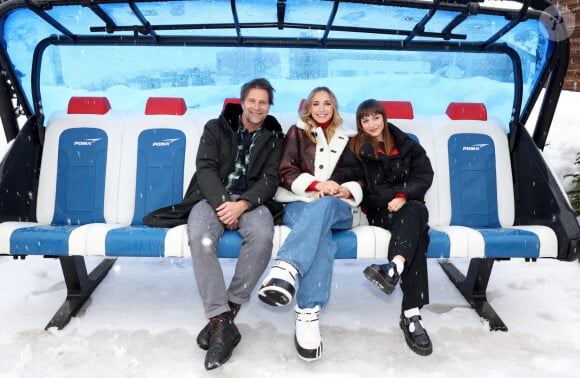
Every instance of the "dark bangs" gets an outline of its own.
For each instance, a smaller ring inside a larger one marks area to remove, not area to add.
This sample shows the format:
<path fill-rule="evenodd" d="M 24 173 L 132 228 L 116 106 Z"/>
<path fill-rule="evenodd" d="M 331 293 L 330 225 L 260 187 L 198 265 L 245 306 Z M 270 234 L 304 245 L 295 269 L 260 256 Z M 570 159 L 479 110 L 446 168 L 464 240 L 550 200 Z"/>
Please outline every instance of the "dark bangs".
<path fill-rule="evenodd" d="M 374 99 L 370 99 L 364 101 L 358 106 L 356 114 L 357 125 L 358 127 L 359 122 L 363 117 L 375 115 L 380 113 L 386 120 L 386 114 L 384 109 L 381 103 Z"/>

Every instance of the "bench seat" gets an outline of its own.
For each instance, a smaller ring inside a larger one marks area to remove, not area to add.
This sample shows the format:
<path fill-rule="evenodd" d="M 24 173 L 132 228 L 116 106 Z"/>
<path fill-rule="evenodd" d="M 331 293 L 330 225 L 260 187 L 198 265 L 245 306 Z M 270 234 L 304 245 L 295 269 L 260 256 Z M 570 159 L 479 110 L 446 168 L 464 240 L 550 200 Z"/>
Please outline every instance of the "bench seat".
<path fill-rule="evenodd" d="M 38 193 L 37 222 L 5 222 L 0 225 L 0 253 L 18 255 L 77 256 L 129 256 L 190 257 L 185 225 L 170 230 L 143 226 L 142 217 L 154 209 L 180 201 L 194 172 L 195 155 L 204 124 L 212 115 L 189 112 L 182 98 L 149 98 L 144 114 L 115 113 L 105 98 L 72 98 L 68 113 L 55 115 L 48 123 Z M 487 119 L 483 105 L 451 104 L 446 115 L 435 117 L 415 116 L 409 103 L 382 101 L 388 113 L 399 117 L 389 119 L 422 145 L 430 158 L 435 172 L 434 181 L 425 198 L 430 216 L 430 243 L 427 254 L 431 258 L 524 258 L 557 257 L 556 234 L 549 227 L 536 225 L 514 225 L 514 198 L 507 138 L 504 126 L 496 120 Z M 389 231 L 368 225 L 364 214 L 357 208 L 352 230 L 334 233 L 339 248 L 337 258 L 386 259 L 390 235 Z M 242 241 L 236 232 L 226 231 L 218 247 L 220 257 L 236 257 Z M 276 254 L 289 232 L 285 225 L 276 226 L 272 256 Z M 354 123 L 354 114 L 344 114 L 346 123 Z"/>
<path fill-rule="evenodd" d="M 151 211 L 181 201 L 195 169 L 195 157 L 205 123 L 215 115 L 189 110 L 182 98 L 149 98 L 143 114 L 115 112 L 106 98 L 96 97 L 71 98 L 68 111 L 55 114 L 47 123 L 37 197 L 36 222 L 7 221 L 0 224 L 0 254 L 17 256 L 36 255 L 59 257 L 68 291 L 67 298 L 47 327 L 64 327 L 107 273 L 118 256 L 190 258 L 186 225 L 170 228 L 153 228 L 143 225 L 142 217 Z M 423 146 L 434 168 L 434 180 L 424 199 L 429 210 L 430 240 L 426 257 L 439 259 L 440 266 L 477 312 L 490 323 L 490 329 L 508 330 L 486 300 L 486 290 L 494 259 L 518 259 L 557 258 L 558 242 L 554 230 L 544 225 L 516 225 L 514 196 L 508 139 L 504 125 L 493 119 L 487 119 L 484 104 L 453 103 L 442 116 L 414 116 L 411 103 L 383 101 L 387 114 L 393 114 L 390 120 Z M 366 259 L 383 261 L 387 259 L 390 231 L 369 225 L 363 210 L 354 208 L 352 229 L 333 233 L 333 237 L 338 246 L 336 259 Z M 222 258 L 236 258 L 243 241 L 237 231 L 226 231 L 218 243 L 218 255 Z M 286 225 L 275 225 L 272 254 L 273 259 L 291 230 Z M 83 256 L 101 256 L 108 257 L 88 275 Z M 448 259 L 471 258 L 467 276 L 457 270 Z M 344 113 L 346 129 L 354 130 L 354 114 Z M 278 119 L 295 119 L 296 115 L 283 114 Z"/>

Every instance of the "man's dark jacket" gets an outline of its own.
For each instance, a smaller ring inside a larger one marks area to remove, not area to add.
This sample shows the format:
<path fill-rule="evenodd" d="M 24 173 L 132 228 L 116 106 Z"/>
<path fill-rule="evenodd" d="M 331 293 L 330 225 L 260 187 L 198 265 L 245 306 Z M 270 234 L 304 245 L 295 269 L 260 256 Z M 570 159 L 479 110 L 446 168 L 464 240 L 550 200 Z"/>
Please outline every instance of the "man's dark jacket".
<path fill-rule="evenodd" d="M 228 104 L 218 119 L 213 119 L 207 122 L 200 140 L 196 160 L 196 169 L 182 202 L 156 210 L 143 218 L 144 224 L 155 227 L 170 227 L 187 223 L 188 216 L 193 206 L 202 199 L 206 199 L 214 209 L 220 206 L 223 202 L 230 201 L 230 196 L 225 188 L 224 183 L 233 169 L 237 155 L 238 147 L 238 129 L 241 123 L 238 119 L 242 113 L 242 107 L 237 104 Z M 238 198 L 246 200 L 250 203 L 250 210 L 262 204 L 267 206 L 275 218 L 282 210 L 281 204 L 275 203 L 272 199 L 279 184 L 279 175 L 278 171 L 284 138 L 284 134 L 280 125 L 274 117 L 268 115 L 265 119 L 259 139 L 255 142 L 246 171 L 247 185 L 247 191 Z"/>

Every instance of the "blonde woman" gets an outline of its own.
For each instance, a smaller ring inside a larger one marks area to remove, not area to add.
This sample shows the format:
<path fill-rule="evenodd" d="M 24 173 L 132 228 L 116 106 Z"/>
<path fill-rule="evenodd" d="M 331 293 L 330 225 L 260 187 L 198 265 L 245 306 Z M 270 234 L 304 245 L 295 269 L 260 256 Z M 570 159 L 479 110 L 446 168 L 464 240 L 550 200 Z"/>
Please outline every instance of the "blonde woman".
<path fill-rule="evenodd" d="M 322 341 L 319 329 L 320 310 L 327 304 L 330 294 L 333 267 L 337 246 L 332 237 L 332 230 L 348 230 L 352 224 L 351 206 L 356 208 L 362 199 L 362 189 L 358 183 L 349 181 L 340 186 L 330 178 L 349 142 L 349 137 L 341 128 L 342 122 L 335 95 L 326 86 L 313 89 L 307 98 L 299 119 L 287 132 L 279 168 L 281 184 L 275 196 L 275 200 L 286 203 L 283 222 L 292 229 L 277 255 L 277 259 L 259 291 L 259 298 L 268 305 L 283 306 L 289 304 L 296 295 L 295 345 L 299 356 L 308 361 L 320 359 L 322 351 Z"/>

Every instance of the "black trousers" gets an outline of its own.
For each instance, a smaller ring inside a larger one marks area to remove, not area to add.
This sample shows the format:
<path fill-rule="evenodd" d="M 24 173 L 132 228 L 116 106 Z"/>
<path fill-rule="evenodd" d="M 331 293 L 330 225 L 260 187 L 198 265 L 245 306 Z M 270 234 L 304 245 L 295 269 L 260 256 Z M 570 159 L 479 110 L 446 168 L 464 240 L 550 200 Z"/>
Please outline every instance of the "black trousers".
<path fill-rule="evenodd" d="M 401 287 L 403 294 L 402 310 L 419 307 L 429 303 L 428 277 L 427 266 L 427 250 L 429 242 L 428 228 L 428 211 L 424 203 L 412 200 L 407 202 L 398 212 L 390 212 L 385 208 L 369 218 L 369 224 L 387 229 L 391 232 L 391 237 L 388 250 L 389 261 L 398 254 L 405 258 L 405 267 L 401 276 Z"/>

